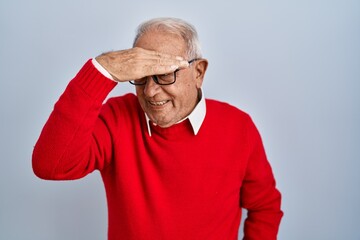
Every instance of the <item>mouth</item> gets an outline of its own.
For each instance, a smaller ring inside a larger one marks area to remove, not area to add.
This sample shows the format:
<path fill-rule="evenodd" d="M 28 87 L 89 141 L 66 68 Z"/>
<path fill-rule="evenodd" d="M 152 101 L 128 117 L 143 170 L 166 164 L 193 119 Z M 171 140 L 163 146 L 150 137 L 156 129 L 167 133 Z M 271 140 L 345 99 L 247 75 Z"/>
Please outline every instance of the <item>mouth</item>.
<path fill-rule="evenodd" d="M 148 101 L 148 103 L 152 106 L 159 107 L 164 105 L 169 102 L 169 100 L 166 100 L 162 101 Z"/>

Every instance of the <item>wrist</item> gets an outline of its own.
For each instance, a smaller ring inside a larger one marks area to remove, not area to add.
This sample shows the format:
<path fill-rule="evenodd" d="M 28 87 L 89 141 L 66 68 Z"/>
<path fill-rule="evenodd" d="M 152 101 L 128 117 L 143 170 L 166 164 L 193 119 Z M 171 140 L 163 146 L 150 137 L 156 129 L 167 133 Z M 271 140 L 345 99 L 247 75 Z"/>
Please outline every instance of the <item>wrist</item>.
<path fill-rule="evenodd" d="M 97 58 L 93 58 L 92 61 L 92 63 L 97 70 L 106 77 L 116 82 L 115 80 L 107 70 L 95 59 Z"/>
<path fill-rule="evenodd" d="M 89 59 L 76 75 L 71 82 L 79 86 L 86 94 L 94 99 L 98 100 L 102 102 L 110 92 L 117 84 L 117 82 L 113 81 L 106 77 L 98 70 L 97 70 L 92 62 L 92 59 Z"/>

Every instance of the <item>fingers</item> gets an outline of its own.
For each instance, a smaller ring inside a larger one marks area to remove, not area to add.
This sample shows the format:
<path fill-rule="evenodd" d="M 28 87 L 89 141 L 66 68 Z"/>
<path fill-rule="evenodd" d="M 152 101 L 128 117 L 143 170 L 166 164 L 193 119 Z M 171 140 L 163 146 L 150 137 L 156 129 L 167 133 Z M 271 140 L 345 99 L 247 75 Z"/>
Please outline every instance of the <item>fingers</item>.
<path fill-rule="evenodd" d="M 144 52 L 142 53 L 152 56 L 156 59 L 173 59 L 181 61 L 185 60 L 184 59 L 184 58 L 180 56 L 177 56 L 169 54 L 156 51 L 149 50 L 137 47 L 136 47 L 132 49 L 134 49 L 134 51 Z"/>
<path fill-rule="evenodd" d="M 160 72 L 166 71 L 174 71 L 177 69 L 182 68 L 186 68 L 190 65 L 189 64 L 188 62 L 184 60 L 160 58 L 161 59 L 156 59 L 156 61 L 151 63 L 151 65 L 155 67 L 155 71 L 162 71 Z M 161 73 L 156 73 L 159 74 L 163 74 Z M 156 67 L 161 67 L 159 68 Z M 166 73 L 168 72 L 164 72 Z"/>
<path fill-rule="evenodd" d="M 165 74 L 174 72 L 175 71 L 180 67 L 177 65 L 146 65 L 144 66 L 143 67 L 143 72 L 145 72 L 148 74 L 145 76 L 158 75 Z"/>
<path fill-rule="evenodd" d="M 174 71 L 179 68 L 186 68 L 190 65 L 189 64 L 183 57 L 154 51 L 144 49 L 140 48 L 135 48 L 134 47 L 135 51 L 140 51 L 143 55 L 144 64 L 149 66 L 148 70 L 154 75 L 155 74 L 163 74 L 168 73 L 172 71 Z"/>

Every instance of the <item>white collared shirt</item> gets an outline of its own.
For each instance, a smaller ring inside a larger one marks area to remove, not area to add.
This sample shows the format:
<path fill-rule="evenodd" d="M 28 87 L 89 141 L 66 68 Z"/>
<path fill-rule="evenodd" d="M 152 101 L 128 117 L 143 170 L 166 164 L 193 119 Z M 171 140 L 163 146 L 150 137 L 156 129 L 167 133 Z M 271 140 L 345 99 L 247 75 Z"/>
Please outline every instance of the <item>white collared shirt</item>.
<path fill-rule="evenodd" d="M 206 104 L 204 95 L 202 89 L 201 91 L 201 98 L 200 100 L 191 113 L 186 117 L 180 121 L 178 123 L 183 121 L 187 119 L 189 119 L 190 122 L 195 136 L 198 132 L 205 118 L 206 112 Z M 115 81 L 109 72 L 98 63 L 95 58 L 94 59 L 93 57 L 92 62 L 96 69 L 106 77 L 114 81 Z M 151 133 L 150 120 L 146 113 L 145 114 L 146 122 L 149 135 L 151 136 Z"/>

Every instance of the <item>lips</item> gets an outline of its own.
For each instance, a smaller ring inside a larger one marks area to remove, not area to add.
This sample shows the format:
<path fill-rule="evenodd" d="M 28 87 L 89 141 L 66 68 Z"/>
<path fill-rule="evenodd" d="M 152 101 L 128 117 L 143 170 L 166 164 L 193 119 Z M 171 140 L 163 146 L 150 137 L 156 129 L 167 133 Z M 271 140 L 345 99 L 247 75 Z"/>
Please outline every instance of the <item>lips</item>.
<path fill-rule="evenodd" d="M 148 101 L 150 105 L 155 106 L 162 106 L 167 103 L 169 102 L 169 100 L 166 100 L 162 101 Z"/>

